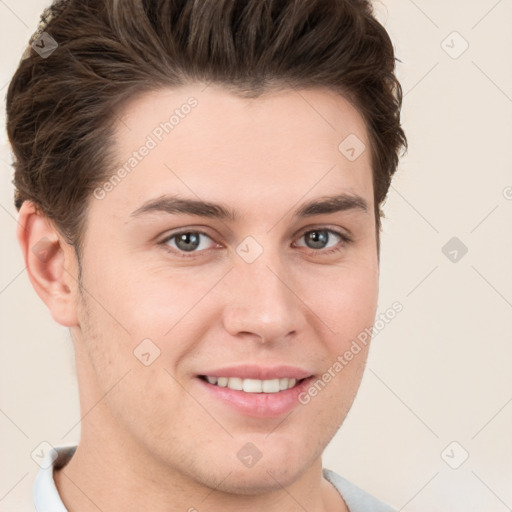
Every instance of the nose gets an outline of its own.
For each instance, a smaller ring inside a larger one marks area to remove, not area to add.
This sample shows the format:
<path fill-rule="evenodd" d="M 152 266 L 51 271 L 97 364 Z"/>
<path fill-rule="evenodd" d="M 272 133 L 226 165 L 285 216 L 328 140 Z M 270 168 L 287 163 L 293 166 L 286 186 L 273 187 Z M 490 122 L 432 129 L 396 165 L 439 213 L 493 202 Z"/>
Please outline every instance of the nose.
<path fill-rule="evenodd" d="M 281 265 L 279 257 L 271 257 L 266 250 L 255 262 L 248 263 L 240 259 L 235 262 L 235 267 L 228 277 L 228 281 L 224 284 L 230 289 L 225 291 L 228 298 L 225 303 L 223 311 L 223 319 L 224 327 L 232 336 L 246 339 L 253 338 L 264 343 L 289 342 L 292 337 L 298 335 L 304 327 L 306 321 L 304 316 L 306 307 L 303 300 L 294 292 L 294 284 L 292 274 Z"/>

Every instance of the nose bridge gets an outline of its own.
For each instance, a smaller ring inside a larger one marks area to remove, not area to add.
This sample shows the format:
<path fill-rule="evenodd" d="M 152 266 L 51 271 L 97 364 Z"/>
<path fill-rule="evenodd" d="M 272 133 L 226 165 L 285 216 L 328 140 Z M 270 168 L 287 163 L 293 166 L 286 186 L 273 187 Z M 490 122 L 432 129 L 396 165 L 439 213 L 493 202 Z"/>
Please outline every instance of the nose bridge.
<path fill-rule="evenodd" d="M 277 249 L 266 247 L 253 261 L 245 256 L 249 253 L 242 252 L 235 257 L 234 270 L 229 277 L 230 301 L 225 304 L 224 321 L 226 330 L 235 336 L 241 333 L 250 333 L 260 337 L 262 341 L 269 342 L 282 339 L 288 335 L 301 329 L 301 310 L 300 301 L 293 292 L 293 285 L 290 274 L 287 270 Z M 248 249 L 242 243 L 237 250 Z M 249 245 L 249 251 L 256 249 Z"/>

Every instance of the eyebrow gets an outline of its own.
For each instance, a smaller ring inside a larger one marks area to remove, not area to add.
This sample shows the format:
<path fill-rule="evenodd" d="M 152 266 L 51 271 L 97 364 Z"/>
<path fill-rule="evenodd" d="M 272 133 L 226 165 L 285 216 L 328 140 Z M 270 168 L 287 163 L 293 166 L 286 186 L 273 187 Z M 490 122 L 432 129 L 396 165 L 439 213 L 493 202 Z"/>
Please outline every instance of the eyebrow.
<path fill-rule="evenodd" d="M 158 213 L 191 215 L 222 220 L 236 221 L 238 217 L 236 211 L 221 204 L 207 201 L 164 195 L 147 201 L 141 206 L 131 213 L 129 217 L 138 217 L 145 214 Z M 295 210 L 294 217 L 299 218 L 304 218 L 324 214 L 329 214 L 344 211 L 352 210 L 368 212 L 368 203 L 364 198 L 358 195 L 348 194 L 343 193 L 333 196 L 325 196 L 305 203 Z"/>

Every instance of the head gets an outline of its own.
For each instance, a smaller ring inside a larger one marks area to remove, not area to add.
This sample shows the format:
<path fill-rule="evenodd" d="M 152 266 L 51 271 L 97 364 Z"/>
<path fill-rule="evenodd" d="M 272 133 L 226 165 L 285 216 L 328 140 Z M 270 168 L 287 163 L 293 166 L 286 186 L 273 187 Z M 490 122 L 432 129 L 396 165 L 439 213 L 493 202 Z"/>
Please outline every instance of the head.
<path fill-rule="evenodd" d="M 59 45 L 44 59 L 33 48 L 21 62 L 9 87 L 7 100 L 8 132 L 14 153 L 16 205 L 20 212 L 19 237 L 32 283 L 57 322 L 70 328 L 74 342 L 82 407 L 86 410 L 109 392 L 82 424 L 82 441 L 101 438 L 149 458 L 166 471 L 212 486 L 231 471 L 225 490 L 249 493 L 290 483 L 312 466 L 345 418 L 359 386 L 368 348 L 367 343 L 341 371 L 331 369 L 360 333 L 372 325 L 376 311 L 382 206 L 406 139 L 400 125 L 401 89 L 394 73 L 394 51 L 385 29 L 375 20 L 369 2 L 360 0 L 262 1 L 70 0 L 58 3 L 45 30 Z M 248 377 L 268 381 L 289 375 L 302 382 L 282 396 L 237 398 L 205 378 Z M 332 380 L 304 405 L 297 397 L 330 369 Z M 243 464 L 244 450 L 262 455 L 256 466 Z"/>

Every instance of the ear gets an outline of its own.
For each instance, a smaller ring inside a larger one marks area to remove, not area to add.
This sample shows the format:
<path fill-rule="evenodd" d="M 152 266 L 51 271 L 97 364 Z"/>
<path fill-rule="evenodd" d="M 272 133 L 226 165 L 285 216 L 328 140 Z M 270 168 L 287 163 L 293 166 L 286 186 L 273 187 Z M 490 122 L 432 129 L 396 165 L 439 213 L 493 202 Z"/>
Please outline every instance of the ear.
<path fill-rule="evenodd" d="M 78 263 L 73 246 L 69 245 L 47 217 L 39 211 L 31 201 L 24 201 L 20 209 L 17 232 L 17 236 L 22 252 L 29 279 L 36 292 L 46 305 L 50 311 L 54 320 L 60 324 L 67 327 L 78 326 L 77 306 L 78 292 Z"/>

